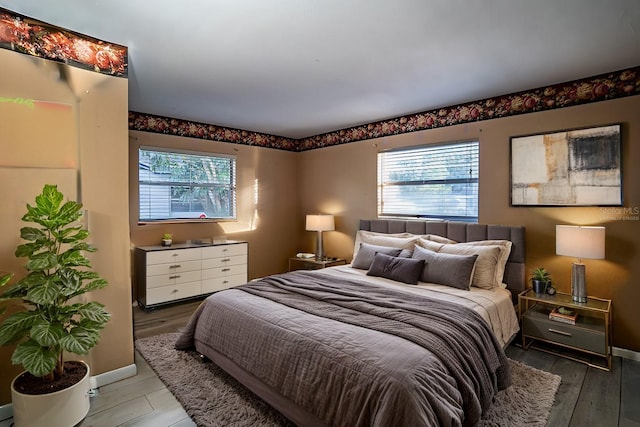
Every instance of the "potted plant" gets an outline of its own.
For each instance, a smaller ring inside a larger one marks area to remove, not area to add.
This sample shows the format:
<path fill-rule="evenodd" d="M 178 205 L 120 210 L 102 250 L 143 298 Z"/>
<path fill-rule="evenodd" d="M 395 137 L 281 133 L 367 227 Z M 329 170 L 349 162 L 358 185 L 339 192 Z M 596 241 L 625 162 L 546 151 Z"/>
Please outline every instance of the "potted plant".
<path fill-rule="evenodd" d="M 531 278 L 531 281 L 534 292 L 538 294 L 546 294 L 551 283 L 550 275 L 544 268 L 540 267 L 533 271 Z"/>
<path fill-rule="evenodd" d="M 170 233 L 164 233 L 162 239 L 162 246 L 171 246 L 172 242 L 172 234 Z"/>
<path fill-rule="evenodd" d="M 4 313 L 7 301 L 16 301 L 26 309 L 9 315 L 0 323 L 0 345 L 17 345 L 12 355 L 12 363 L 22 365 L 25 371 L 13 380 L 11 390 L 15 426 L 70 426 L 79 423 L 89 411 L 89 366 L 83 361 L 64 361 L 64 352 L 84 355 L 98 343 L 100 331 L 111 318 L 101 303 L 84 301 L 77 296 L 105 287 L 108 283 L 91 270 L 90 261 L 82 254 L 96 249 L 85 242 L 89 232 L 76 222 L 82 217 L 82 205 L 73 201 L 63 202 L 63 196 L 54 185 L 45 185 L 41 194 L 36 197 L 34 206 L 27 204 L 27 212 L 21 220 L 37 225 L 21 227 L 20 236 L 27 242 L 18 246 L 15 252 L 16 257 L 26 257 L 26 276 L 0 294 L 0 302 L 6 303 L 0 308 L 0 314 Z M 0 287 L 8 284 L 13 274 L 0 276 Z"/>

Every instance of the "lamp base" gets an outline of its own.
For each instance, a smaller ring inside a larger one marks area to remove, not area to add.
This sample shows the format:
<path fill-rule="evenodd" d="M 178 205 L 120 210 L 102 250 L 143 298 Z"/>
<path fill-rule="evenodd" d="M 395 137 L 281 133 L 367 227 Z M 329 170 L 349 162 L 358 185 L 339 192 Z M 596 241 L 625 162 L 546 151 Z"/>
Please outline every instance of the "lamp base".
<path fill-rule="evenodd" d="M 577 263 L 573 263 L 572 266 L 571 280 L 571 284 L 572 298 L 574 302 L 582 303 L 586 303 L 588 301 L 586 289 L 586 284 L 585 273 L 586 269 L 585 264 Z"/>
<path fill-rule="evenodd" d="M 321 231 L 317 231 L 317 236 L 316 247 L 315 258 L 317 261 L 321 261 L 325 259 L 325 256 L 323 244 L 323 232 Z"/>

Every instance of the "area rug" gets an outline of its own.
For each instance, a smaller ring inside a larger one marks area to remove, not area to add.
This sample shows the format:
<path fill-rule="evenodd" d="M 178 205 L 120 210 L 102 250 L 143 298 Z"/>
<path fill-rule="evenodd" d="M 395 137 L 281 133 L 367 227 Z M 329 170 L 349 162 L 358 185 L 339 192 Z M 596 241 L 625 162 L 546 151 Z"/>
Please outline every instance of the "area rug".
<path fill-rule="evenodd" d="M 135 341 L 136 348 L 185 409 L 194 422 L 199 426 L 293 426 L 290 422 L 230 376 L 210 362 L 204 364 L 197 353 L 174 350 L 174 345 L 179 333 L 170 333 L 142 339 Z M 495 402 L 478 425 L 482 427 L 517 426 L 545 426 L 561 380 L 559 376 L 530 367 L 514 360 L 510 360 L 512 371 L 512 385 L 498 394 Z"/>

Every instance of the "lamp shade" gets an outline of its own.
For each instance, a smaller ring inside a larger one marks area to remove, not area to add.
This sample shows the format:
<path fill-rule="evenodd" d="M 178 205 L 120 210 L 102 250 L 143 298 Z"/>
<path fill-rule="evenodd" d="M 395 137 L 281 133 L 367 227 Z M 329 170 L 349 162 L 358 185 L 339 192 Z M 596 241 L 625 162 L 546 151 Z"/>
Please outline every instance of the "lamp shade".
<path fill-rule="evenodd" d="M 599 226 L 582 226 L 556 225 L 556 254 L 578 258 L 595 259 L 603 259 L 605 256 L 605 227 Z"/>
<path fill-rule="evenodd" d="M 306 215 L 306 231 L 331 231 L 335 230 L 334 217 L 333 215 Z"/>

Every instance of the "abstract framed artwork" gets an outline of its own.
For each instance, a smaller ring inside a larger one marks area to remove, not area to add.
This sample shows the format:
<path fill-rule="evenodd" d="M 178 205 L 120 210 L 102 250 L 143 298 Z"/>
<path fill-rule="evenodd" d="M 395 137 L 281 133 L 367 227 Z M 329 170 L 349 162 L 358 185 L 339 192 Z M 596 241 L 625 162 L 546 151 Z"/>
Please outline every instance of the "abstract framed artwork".
<path fill-rule="evenodd" d="M 622 206 L 621 135 L 621 123 L 605 126 L 570 130 L 541 134 L 511 137 L 511 206 Z"/>

